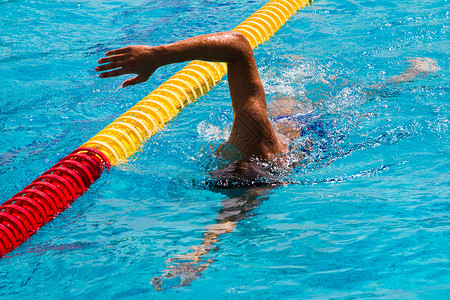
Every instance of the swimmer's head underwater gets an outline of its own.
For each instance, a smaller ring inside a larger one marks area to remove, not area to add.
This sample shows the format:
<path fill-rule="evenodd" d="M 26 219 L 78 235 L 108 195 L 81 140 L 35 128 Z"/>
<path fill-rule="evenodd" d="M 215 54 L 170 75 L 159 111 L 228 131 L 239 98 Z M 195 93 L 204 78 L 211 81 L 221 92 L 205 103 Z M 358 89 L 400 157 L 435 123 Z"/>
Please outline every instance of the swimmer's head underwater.
<path fill-rule="evenodd" d="M 208 178 L 206 182 L 208 186 L 222 189 L 261 186 L 276 186 L 284 183 L 278 179 L 256 163 L 246 159 L 241 159 L 232 162 L 220 169 L 208 173 Z"/>

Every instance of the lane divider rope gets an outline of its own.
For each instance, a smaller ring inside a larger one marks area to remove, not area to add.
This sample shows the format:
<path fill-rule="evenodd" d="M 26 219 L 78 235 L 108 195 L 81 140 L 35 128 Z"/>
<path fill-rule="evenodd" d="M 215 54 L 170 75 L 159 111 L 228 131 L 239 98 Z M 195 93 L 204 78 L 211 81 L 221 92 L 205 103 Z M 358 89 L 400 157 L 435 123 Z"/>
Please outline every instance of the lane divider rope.
<path fill-rule="evenodd" d="M 77 149 L 68 155 L 10 199 L 0 206 L 0 255 L 4 255 L 25 241 L 41 227 L 72 204 L 73 201 L 85 192 L 101 175 L 104 169 L 109 169 L 110 165 L 108 160 L 102 152 L 91 148 L 82 147 Z"/>
<path fill-rule="evenodd" d="M 22 190 L 0 206 L 0 258 L 24 242 L 40 228 L 68 207 L 92 185 L 101 175 L 104 170 L 123 162 L 140 150 L 142 146 L 148 138 L 157 132 L 186 106 L 213 89 L 222 79 L 226 73 L 227 67 L 225 63 L 216 63 L 200 61 L 192 61 L 161 85 L 97 134 L 45 172 Z M 310 4 L 312 0 L 271 0 L 239 25 L 233 29 L 243 34 L 249 41 L 253 48 L 266 41 L 298 10 Z"/>

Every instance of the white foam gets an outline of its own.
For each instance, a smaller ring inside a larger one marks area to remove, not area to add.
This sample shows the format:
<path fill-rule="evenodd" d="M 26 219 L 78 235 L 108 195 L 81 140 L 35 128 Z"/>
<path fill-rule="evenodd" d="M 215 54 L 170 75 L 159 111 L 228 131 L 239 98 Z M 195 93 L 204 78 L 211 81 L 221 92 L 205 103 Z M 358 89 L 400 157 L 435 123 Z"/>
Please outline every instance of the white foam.
<path fill-rule="evenodd" d="M 226 140 L 229 136 L 230 132 L 227 128 L 223 129 L 222 129 L 217 126 L 210 124 L 206 121 L 201 121 L 197 126 L 197 131 L 200 137 L 205 140 L 209 142 L 214 142 Z"/>

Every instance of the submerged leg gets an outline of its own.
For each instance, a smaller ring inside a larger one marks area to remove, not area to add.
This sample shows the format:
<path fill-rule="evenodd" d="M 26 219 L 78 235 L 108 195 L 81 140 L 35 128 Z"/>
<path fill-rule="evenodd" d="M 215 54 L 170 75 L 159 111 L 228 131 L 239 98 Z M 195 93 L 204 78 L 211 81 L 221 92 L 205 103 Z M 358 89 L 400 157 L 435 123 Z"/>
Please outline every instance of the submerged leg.
<path fill-rule="evenodd" d="M 380 89 L 385 87 L 389 85 L 393 85 L 398 84 L 405 82 L 409 82 L 421 77 L 427 76 L 428 74 L 435 73 L 440 70 L 440 68 L 435 60 L 428 58 L 423 58 L 417 57 L 406 61 L 409 63 L 409 67 L 405 71 L 399 75 L 394 76 L 390 78 L 384 82 L 380 84 L 376 84 L 371 86 L 371 88 L 376 89 Z"/>

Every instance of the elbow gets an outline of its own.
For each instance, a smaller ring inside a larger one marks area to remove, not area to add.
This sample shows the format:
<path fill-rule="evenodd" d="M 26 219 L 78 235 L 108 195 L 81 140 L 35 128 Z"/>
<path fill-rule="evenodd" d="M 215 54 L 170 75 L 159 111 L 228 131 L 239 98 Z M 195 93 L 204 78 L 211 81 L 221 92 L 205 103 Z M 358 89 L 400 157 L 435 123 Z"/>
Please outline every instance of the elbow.
<path fill-rule="evenodd" d="M 235 31 L 230 31 L 229 33 L 232 41 L 239 49 L 244 50 L 248 50 L 252 51 L 252 49 L 251 45 L 249 41 L 245 36 L 245 35 L 239 32 Z"/>
<path fill-rule="evenodd" d="M 245 36 L 245 35 L 240 32 L 236 31 L 229 31 L 229 35 L 234 39 L 236 40 L 236 42 L 250 45 L 249 41 L 248 40 Z"/>
<path fill-rule="evenodd" d="M 251 45 L 248 39 L 242 33 L 235 31 L 231 31 L 226 33 L 230 52 L 230 62 L 243 57 L 253 57 L 253 50 Z"/>

